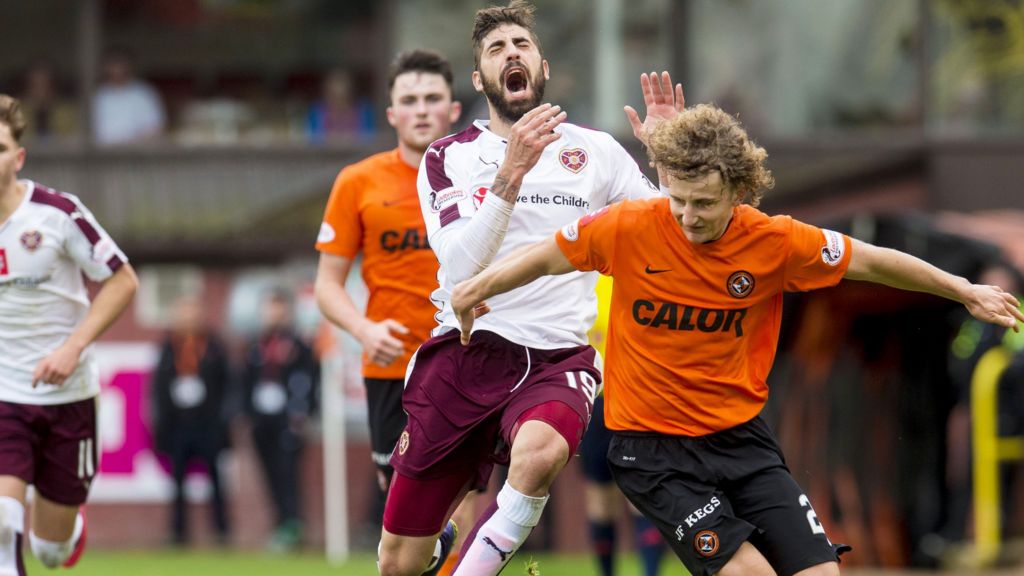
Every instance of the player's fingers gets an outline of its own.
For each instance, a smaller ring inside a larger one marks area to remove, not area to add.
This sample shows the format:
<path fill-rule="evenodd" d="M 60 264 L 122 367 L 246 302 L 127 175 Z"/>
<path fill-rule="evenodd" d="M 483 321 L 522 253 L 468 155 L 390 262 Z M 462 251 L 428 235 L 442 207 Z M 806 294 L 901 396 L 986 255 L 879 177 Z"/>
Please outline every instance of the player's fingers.
<path fill-rule="evenodd" d="M 635 136 L 639 137 L 642 133 L 642 123 L 636 110 L 630 106 L 626 105 L 624 108 L 625 113 Z"/>
<path fill-rule="evenodd" d="M 460 341 L 463 346 L 469 345 L 471 337 L 472 328 L 474 321 L 474 316 L 475 308 L 474 311 L 463 313 L 460 317 Z"/>
<path fill-rule="evenodd" d="M 525 114 L 512 126 L 512 135 L 521 134 L 528 134 L 533 128 L 529 125 L 540 115 L 551 108 L 551 104 L 547 103 L 544 103 L 532 109 Z"/>
<path fill-rule="evenodd" d="M 676 84 L 675 89 L 675 106 L 677 111 L 682 112 L 685 108 L 685 101 L 683 89 L 681 84 Z"/>
<path fill-rule="evenodd" d="M 491 310 L 489 306 L 486 302 L 482 302 L 473 308 L 473 314 L 474 318 L 478 318 L 490 312 Z"/>
<path fill-rule="evenodd" d="M 666 103 L 667 95 L 660 78 L 657 72 L 653 71 L 650 74 L 650 80 L 656 103 L 661 104 Z"/>
<path fill-rule="evenodd" d="M 660 78 L 661 82 L 661 89 L 663 96 L 666 100 L 674 94 L 673 87 L 670 75 L 668 71 L 663 71 Z"/>
<path fill-rule="evenodd" d="M 654 98 L 650 80 L 647 74 L 641 74 L 641 87 L 645 105 L 649 107 L 654 104 Z"/>
<path fill-rule="evenodd" d="M 547 119 L 541 126 L 540 131 L 543 133 L 551 133 L 553 130 L 567 119 L 567 114 L 564 110 Z"/>
<path fill-rule="evenodd" d="M 529 129 L 541 131 L 548 131 L 556 125 L 562 121 L 557 119 L 560 115 L 564 121 L 565 113 L 561 110 L 561 106 L 551 106 L 551 107 L 537 115 L 526 125 Z"/>
<path fill-rule="evenodd" d="M 407 334 L 410 330 L 398 321 L 393 319 L 386 319 L 381 322 L 390 330 L 388 331 L 396 332 L 400 334 Z"/>
<path fill-rule="evenodd" d="M 1024 322 L 1024 312 L 1020 311 L 1019 305 L 1012 305 L 1009 307 L 1011 315 L 1018 321 Z"/>

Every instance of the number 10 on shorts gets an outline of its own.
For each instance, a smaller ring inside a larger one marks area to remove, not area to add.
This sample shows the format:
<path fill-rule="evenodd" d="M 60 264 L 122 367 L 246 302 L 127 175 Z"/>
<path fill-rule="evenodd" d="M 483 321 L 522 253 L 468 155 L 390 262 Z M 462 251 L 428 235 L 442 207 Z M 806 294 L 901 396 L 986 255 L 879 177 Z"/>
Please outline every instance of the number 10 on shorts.
<path fill-rule="evenodd" d="M 591 405 L 594 403 L 598 390 L 598 384 L 594 377 L 585 371 L 573 372 L 565 372 L 569 387 L 575 390 L 582 390 Z"/>

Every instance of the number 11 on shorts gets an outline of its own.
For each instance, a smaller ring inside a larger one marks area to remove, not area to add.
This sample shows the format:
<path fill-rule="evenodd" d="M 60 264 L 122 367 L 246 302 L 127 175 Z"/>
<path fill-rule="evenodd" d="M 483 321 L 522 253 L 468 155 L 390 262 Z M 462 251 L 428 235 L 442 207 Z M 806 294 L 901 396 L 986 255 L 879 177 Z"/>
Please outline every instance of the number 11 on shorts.
<path fill-rule="evenodd" d="M 594 377 L 585 371 L 573 372 L 565 372 L 569 387 L 575 390 L 582 390 L 591 405 L 594 403 L 597 393 L 597 382 Z M 577 383 L 577 373 L 579 384 Z"/>

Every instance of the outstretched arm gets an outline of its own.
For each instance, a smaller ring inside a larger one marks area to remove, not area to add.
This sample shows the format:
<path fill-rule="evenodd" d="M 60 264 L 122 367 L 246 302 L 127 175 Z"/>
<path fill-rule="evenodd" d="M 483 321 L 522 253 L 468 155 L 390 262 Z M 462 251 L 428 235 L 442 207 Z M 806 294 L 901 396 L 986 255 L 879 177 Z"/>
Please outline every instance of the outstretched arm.
<path fill-rule="evenodd" d="M 480 311 L 474 312 L 474 309 L 488 298 L 504 293 L 529 283 L 543 276 L 564 274 L 575 270 L 552 237 L 538 242 L 518 250 L 495 263 L 476 276 L 457 285 L 452 293 L 451 302 L 454 311 L 460 321 L 462 334 L 461 339 L 464 345 L 469 343 L 474 317 L 480 315 Z"/>
<path fill-rule="evenodd" d="M 973 284 L 963 278 L 952 275 L 920 259 L 900 251 L 879 247 L 853 239 L 853 247 L 849 266 L 844 276 L 849 279 L 869 281 L 901 289 L 929 293 L 962 303 L 976 319 L 1019 331 L 1018 322 L 1024 322 L 1024 315 L 1016 298 L 997 286 Z"/>

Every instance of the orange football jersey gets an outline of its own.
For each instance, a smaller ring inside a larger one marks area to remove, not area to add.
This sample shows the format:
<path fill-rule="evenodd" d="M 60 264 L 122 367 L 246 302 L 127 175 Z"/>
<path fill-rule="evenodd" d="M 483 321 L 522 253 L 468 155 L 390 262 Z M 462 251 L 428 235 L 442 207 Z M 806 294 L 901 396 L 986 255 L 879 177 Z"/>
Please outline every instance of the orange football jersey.
<path fill-rule="evenodd" d="M 605 370 L 606 424 L 612 430 L 657 432 L 671 435 L 702 436 L 749 421 L 761 411 L 769 395 L 766 380 L 775 357 L 781 317 L 783 292 L 807 290 L 834 285 L 841 280 L 849 263 L 851 243 L 848 237 L 782 216 L 770 217 L 750 206 L 738 206 L 724 235 L 713 243 L 693 244 L 686 238 L 671 213 L 667 197 L 649 200 L 623 202 L 582 218 L 555 234 L 559 247 L 572 264 L 580 270 L 595 270 L 614 278 Z"/>
<path fill-rule="evenodd" d="M 416 185 L 418 170 L 402 161 L 396 149 L 375 155 L 342 170 L 333 185 L 316 247 L 319 251 L 352 259 L 363 252 L 362 276 L 368 288 L 367 318 L 377 321 L 392 317 L 410 329 L 409 334 L 400 336 L 405 345 L 405 353 L 388 367 L 382 367 L 372 363 L 364 356 L 363 375 L 368 378 L 403 379 L 410 356 L 436 326 L 434 318 L 437 309 L 430 299 L 430 293 L 437 288 L 438 261 L 429 246 L 419 204 Z"/>

